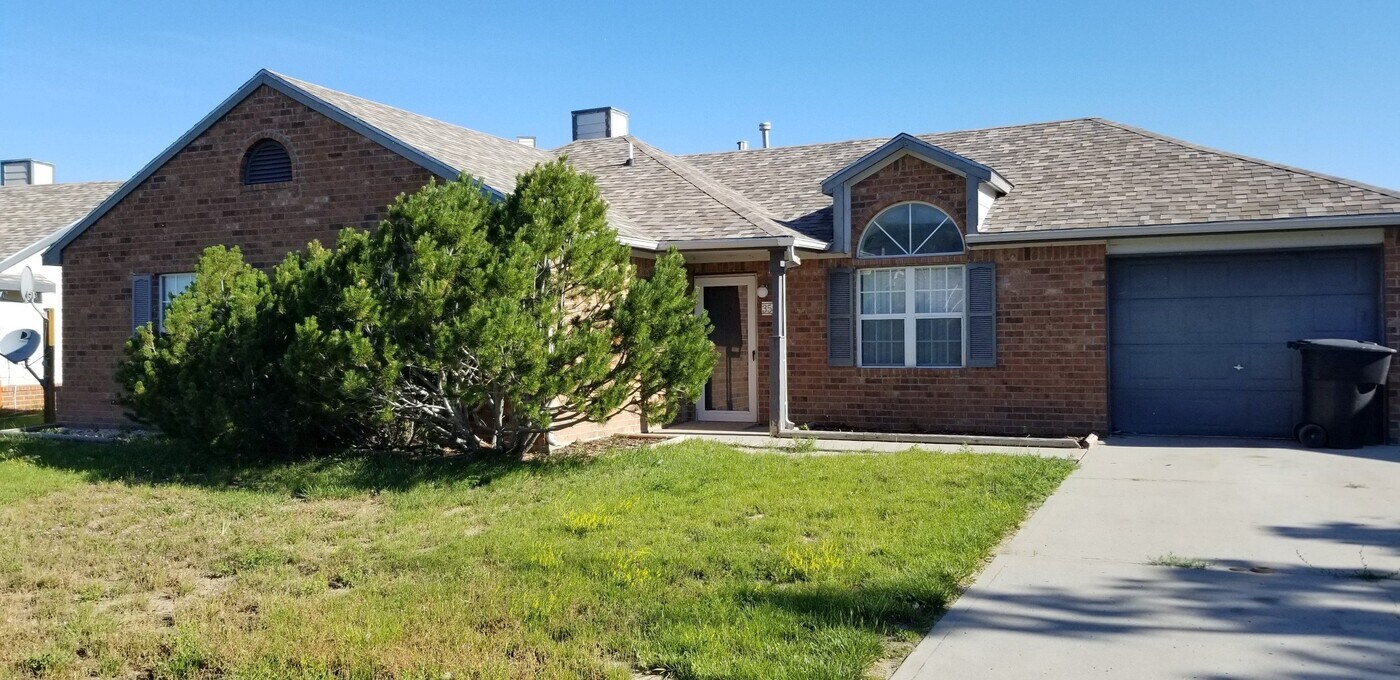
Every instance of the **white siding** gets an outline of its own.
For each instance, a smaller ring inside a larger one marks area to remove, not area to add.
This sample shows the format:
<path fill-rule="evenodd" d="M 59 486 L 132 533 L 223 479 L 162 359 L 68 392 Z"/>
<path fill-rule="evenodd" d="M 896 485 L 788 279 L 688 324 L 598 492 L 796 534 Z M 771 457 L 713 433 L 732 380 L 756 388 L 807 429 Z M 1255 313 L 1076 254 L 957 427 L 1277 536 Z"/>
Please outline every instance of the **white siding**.
<path fill-rule="evenodd" d="M 37 277 L 48 279 L 56 284 L 57 292 L 44 293 L 40 308 L 53 307 L 56 311 L 58 318 L 55 340 L 57 384 L 62 384 L 63 377 L 62 364 L 62 294 L 61 267 L 42 265 L 40 254 L 36 254 L 1 273 L 17 275 L 28 265 Z M 42 330 L 42 319 L 30 304 L 0 301 L 0 336 L 24 327 L 38 331 Z M 23 385 L 35 385 L 37 381 L 20 365 L 14 365 L 0 358 L 0 386 Z M 38 353 L 30 360 L 35 372 L 42 375 L 42 353 Z"/>

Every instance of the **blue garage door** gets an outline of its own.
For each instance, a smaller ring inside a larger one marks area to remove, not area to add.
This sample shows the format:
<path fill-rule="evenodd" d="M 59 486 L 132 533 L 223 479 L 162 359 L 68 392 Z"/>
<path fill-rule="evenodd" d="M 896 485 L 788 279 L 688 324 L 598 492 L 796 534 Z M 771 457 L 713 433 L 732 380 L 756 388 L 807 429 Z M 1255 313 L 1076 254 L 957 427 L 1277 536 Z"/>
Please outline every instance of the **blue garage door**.
<path fill-rule="evenodd" d="M 1116 258 L 1109 261 L 1111 419 L 1114 430 L 1124 433 L 1290 437 L 1301 412 L 1301 376 L 1298 356 L 1284 344 L 1297 338 L 1326 337 L 1379 341 L 1380 256 L 1376 249 L 1326 250 Z"/>

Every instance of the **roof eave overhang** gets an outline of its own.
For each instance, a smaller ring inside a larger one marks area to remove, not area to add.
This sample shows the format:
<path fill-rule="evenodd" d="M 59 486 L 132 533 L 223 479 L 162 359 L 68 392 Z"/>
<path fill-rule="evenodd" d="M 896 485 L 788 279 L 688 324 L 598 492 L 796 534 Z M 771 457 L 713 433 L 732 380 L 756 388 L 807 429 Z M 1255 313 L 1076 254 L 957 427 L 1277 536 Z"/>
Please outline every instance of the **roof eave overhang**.
<path fill-rule="evenodd" d="M 71 230 L 76 222 L 75 222 L 53 232 L 33 243 L 0 260 L 0 272 L 5 271 L 33 255 L 37 253 L 44 252 L 43 263 L 48 265 L 48 249 Z"/>
<path fill-rule="evenodd" d="M 771 237 L 754 237 L 652 241 L 628 237 L 619 237 L 619 241 L 634 248 L 659 252 L 674 248 L 681 251 L 721 250 L 766 249 L 792 247 L 805 250 L 824 251 L 829 248 L 829 244 L 820 240 L 798 236 L 773 236 Z"/>
<path fill-rule="evenodd" d="M 444 179 L 453 180 L 462 175 L 461 171 L 385 133 L 372 125 L 313 95 L 272 72 L 262 69 L 213 110 L 123 184 L 115 192 L 69 229 L 44 255 L 44 264 L 61 265 L 63 249 L 152 175 L 161 167 L 261 86 L 265 85 L 374 141 Z M 499 189 L 483 184 L 483 189 L 494 199 L 500 200 L 505 194 Z"/>
<path fill-rule="evenodd" d="M 966 235 L 969 246 L 1094 241 L 1115 238 L 1122 238 L 1252 233 L 1322 229 L 1334 229 L 1400 226 L 1400 212 L 1362 215 L 1326 216 L 1150 225 L 1052 229 L 1016 232 L 982 232 Z"/>

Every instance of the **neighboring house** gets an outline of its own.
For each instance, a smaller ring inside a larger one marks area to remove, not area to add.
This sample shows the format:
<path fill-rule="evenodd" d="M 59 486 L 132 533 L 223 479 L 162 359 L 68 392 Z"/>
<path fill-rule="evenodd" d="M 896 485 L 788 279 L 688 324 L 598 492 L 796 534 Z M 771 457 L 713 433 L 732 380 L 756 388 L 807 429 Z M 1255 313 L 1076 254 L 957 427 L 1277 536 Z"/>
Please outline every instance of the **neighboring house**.
<path fill-rule="evenodd" d="M 465 129 L 263 70 L 78 224 L 45 258 L 64 267 L 70 337 L 62 420 L 85 424 L 117 424 L 112 371 L 133 325 L 159 316 L 164 295 L 184 285 L 201 249 L 215 243 L 239 245 L 253 264 L 268 268 L 313 237 L 329 241 L 342 225 L 373 226 L 393 198 L 434 178 L 476 174 L 494 193 L 508 193 L 518 172 L 560 155 L 597 177 L 614 225 L 640 261 L 672 246 L 683 250 L 716 330 L 716 371 L 693 418 L 902 431 L 1051 435 L 1118 432 L 1289 437 L 1301 407 L 1298 359 L 1283 343 L 1297 337 L 1346 337 L 1400 343 L 1400 192 L 1213 150 L 1105 120 L 1085 119 L 937 134 L 675 157 L 627 134 L 627 114 L 608 108 L 573 112 L 574 143 L 549 151 Z M 635 419 L 620 419 L 572 437 L 636 428 Z"/>
<path fill-rule="evenodd" d="M 41 253 L 79 219 L 88 213 L 119 186 L 120 182 L 54 183 L 53 165 L 30 159 L 0 161 L 0 337 L 20 328 L 42 331 L 42 318 L 34 307 L 56 309 L 60 330 L 62 325 L 61 268 L 41 263 Z M 43 388 L 24 367 L 0 359 L 0 409 L 38 409 L 43 407 Z M 35 276 L 38 298 L 34 305 L 25 302 L 20 293 L 20 274 L 28 266 Z M 36 374 L 43 376 L 42 348 L 30 361 Z M 62 384 L 62 362 L 56 356 L 56 384 Z M 61 332 L 55 332 L 56 353 L 61 353 Z"/>

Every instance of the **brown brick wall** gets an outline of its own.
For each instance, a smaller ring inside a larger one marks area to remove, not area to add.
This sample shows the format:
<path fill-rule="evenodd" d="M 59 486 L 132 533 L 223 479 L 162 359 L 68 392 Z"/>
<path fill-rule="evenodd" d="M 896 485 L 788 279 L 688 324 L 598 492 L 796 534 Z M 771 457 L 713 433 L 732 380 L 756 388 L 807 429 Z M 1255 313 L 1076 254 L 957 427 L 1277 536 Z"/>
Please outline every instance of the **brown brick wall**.
<path fill-rule="evenodd" d="M 1101 245 L 982 250 L 965 257 L 920 258 L 913 261 L 880 261 L 884 264 L 914 264 L 989 261 L 997 263 L 997 366 L 989 368 L 864 368 L 828 366 L 826 356 L 826 272 L 834 266 L 870 266 L 849 260 L 809 260 L 790 274 L 789 398 L 793 421 L 892 431 L 925 431 L 1019 435 L 1081 435 L 1108 430 L 1108 399 L 1104 281 L 1105 251 Z"/>
<path fill-rule="evenodd" d="M 42 387 L 38 385 L 9 385 L 0 387 L 0 408 L 12 410 L 33 411 L 42 411 L 44 407 L 44 392 Z M 61 389 L 58 394 L 62 394 Z"/>
<path fill-rule="evenodd" d="M 961 229 L 965 229 L 964 220 L 966 213 L 966 178 L 928 163 L 907 154 L 851 187 L 850 202 L 852 233 L 850 243 L 854 253 L 866 225 L 888 206 L 907 201 L 922 201 L 936 206 L 954 219 Z"/>
<path fill-rule="evenodd" d="M 799 424 L 836 425 L 862 429 L 1027 435 L 1081 435 L 1108 430 L 1108 397 L 1105 278 L 1106 251 L 1102 245 L 983 249 L 966 255 L 869 260 L 809 259 L 789 272 L 789 400 L 792 419 Z M 997 310 L 998 362 L 994 368 L 912 369 L 833 367 L 827 363 L 826 279 L 829 268 L 959 264 L 971 261 L 997 262 L 998 299 Z M 852 187 L 853 249 L 865 224 L 889 205 L 910 200 L 927 201 L 948 213 L 963 228 L 966 184 L 962 177 L 906 156 Z M 771 318 L 758 317 L 760 421 L 767 421 Z M 756 272 L 759 285 L 769 286 L 766 262 L 692 265 L 695 275 Z"/>
<path fill-rule="evenodd" d="M 415 191 L 431 177 L 419 166 L 273 90 L 262 87 L 177 154 L 63 251 L 65 308 L 64 389 L 59 405 L 61 421 L 74 424 L 113 425 L 123 422 L 120 408 L 114 404 L 113 371 L 131 327 L 131 275 L 191 272 L 202 249 L 215 244 L 239 245 L 250 264 L 267 269 L 314 238 L 330 244 L 343 226 L 371 227 L 380 220 L 386 207 L 399 193 Z M 265 136 L 284 142 L 293 157 L 293 182 L 249 187 L 241 185 L 241 161 L 246 148 Z"/>

